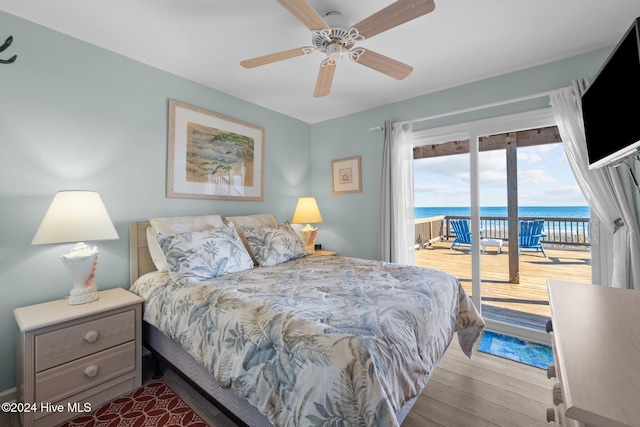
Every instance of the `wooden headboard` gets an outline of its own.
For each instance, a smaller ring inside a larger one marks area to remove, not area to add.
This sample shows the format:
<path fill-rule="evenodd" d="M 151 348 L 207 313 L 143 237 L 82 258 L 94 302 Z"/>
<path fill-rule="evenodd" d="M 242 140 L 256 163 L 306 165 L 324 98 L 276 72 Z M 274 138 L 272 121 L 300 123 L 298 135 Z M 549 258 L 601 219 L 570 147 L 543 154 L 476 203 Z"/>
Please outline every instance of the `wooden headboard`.
<path fill-rule="evenodd" d="M 129 222 L 130 248 L 130 285 L 139 277 L 144 274 L 156 270 L 156 268 L 152 260 L 148 249 L 146 233 L 146 229 L 150 226 L 149 222 Z"/>

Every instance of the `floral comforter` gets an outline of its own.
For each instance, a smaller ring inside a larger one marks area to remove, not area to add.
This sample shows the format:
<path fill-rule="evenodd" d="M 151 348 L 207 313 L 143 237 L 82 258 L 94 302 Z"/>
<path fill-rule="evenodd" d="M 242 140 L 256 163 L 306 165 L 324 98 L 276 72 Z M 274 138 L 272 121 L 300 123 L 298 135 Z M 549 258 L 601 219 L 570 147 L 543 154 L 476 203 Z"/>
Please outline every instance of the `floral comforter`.
<path fill-rule="evenodd" d="M 200 363 L 204 365 L 224 388 L 230 388 L 260 410 L 276 426 L 397 426 L 396 413 L 404 404 L 420 394 L 456 331 L 462 348 L 468 354 L 485 324 L 456 278 L 438 270 L 344 257 L 308 256 L 270 267 L 264 267 L 226 275 L 204 282 L 181 286 L 170 281 L 168 273 L 150 273 L 137 280 L 130 290 L 146 299 L 143 319 L 177 341 Z"/>

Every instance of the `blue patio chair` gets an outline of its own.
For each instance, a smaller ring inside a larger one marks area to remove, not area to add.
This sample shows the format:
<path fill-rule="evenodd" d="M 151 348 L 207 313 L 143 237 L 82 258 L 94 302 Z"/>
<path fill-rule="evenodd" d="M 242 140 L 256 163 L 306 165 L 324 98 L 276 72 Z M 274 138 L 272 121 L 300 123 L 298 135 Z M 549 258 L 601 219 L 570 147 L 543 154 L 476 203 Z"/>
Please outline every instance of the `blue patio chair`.
<path fill-rule="evenodd" d="M 456 236 L 450 248 L 453 249 L 455 245 L 459 246 L 463 244 L 467 245 L 471 245 L 472 240 L 471 233 L 468 220 L 464 219 L 451 219 L 450 223 Z M 480 230 L 480 236 L 482 236 L 483 230 Z"/>
<path fill-rule="evenodd" d="M 520 221 L 519 246 L 519 255 L 523 249 L 528 250 L 542 251 L 545 258 L 547 257 L 546 253 L 540 239 L 546 237 L 546 233 L 543 232 L 544 220 L 532 220 L 530 221 Z"/>

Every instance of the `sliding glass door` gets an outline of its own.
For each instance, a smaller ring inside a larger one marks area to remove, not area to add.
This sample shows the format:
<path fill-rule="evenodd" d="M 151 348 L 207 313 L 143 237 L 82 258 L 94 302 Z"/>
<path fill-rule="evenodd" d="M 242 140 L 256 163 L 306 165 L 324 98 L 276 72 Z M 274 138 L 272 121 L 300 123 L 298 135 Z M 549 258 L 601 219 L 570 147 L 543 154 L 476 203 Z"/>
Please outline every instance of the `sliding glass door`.
<path fill-rule="evenodd" d="M 456 276 L 468 294 L 472 295 L 472 266 L 469 251 L 470 246 L 464 236 L 455 236 L 454 223 L 466 221 L 470 218 L 470 205 L 469 180 L 470 156 L 468 152 L 462 154 L 428 157 L 414 160 L 414 194 L 415 234 L 418 248 L 415 252 L 416 265 L 442 270 Z"/>
<path fill-rule="evenodd" d="M 441 227 L 440 236 L 429 235 L 429 243 L 416 253 L 416 261 L 447 271 L 459 278 L 478 307 L 482 307 L 483 315 L 492 329 L 538 340 L 547 340 L 544 326 L 549 315 L 546 288 L 546 278 L 558 278 L 572 269 L 583 272 L 588 283 L 590 275 L 590 254 L 586 251 L 588 230 L 583 227 L 588 220 L 567 220 L 554 215 L 563 211 L 555 205 L 566 205 L 569 198 L 579 194 L 571 175 L 567 177 L 563 171 L 570 171 L 566 164 L 562 145 L 556 137 L 557 133 L 550 109 L 531 112 L 414 133 L 416 219 L 422 222 L 420 206 L 428 203 L 432 216 L 430 229 Z M 553 259 L 541 251 L 529 247 L 525 253 L 519 246 L 520 220 L 543 219 L 546 240 L 568 244 L 575 238 L 574 252 L 553 252 Z M 452 221 L 465 219 L 471 232 L 471 238 L 465 247 L 456 245 Z M 584 207 L 587 203 L 577 197 L 573 202 Z M 456 207 L 457 212 L 443 209 Z M 425 225 L 415 224 L 417 230 Z M 439 204 L 442 212 L 435 212 Z M 431 189 L 431 198 L 425 191 Z"/>

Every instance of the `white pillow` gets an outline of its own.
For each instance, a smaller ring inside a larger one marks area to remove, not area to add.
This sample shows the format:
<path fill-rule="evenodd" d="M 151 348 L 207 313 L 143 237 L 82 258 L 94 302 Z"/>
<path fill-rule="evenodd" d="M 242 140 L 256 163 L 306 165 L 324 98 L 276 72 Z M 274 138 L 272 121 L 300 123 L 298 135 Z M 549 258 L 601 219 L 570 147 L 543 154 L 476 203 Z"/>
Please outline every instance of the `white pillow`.
<path fill-rule="evenodd" d="M 171 277 L 176 283 L 183 285 L 210 279 L 221 275 L 243 271 L 253 268 L 253 263 L 238 235 L 232 223 L 214 230 L 196 231 L 173 235 L 167 235 L 162 232 L 158 234 L 158 242 L 164 253 L 168 264 Z"/>
<path fill-rule="evenodd" d="M 273 266 L 289 260 L 299 258 L 306 255 L 305 247 L 295 231 L 290 224 L 285 223 L 277 226 L 270 226 L 244 227 L 243 230 L 244 235 L 254 256 L 257 260 L 260 266 Z"/>
<path fill-rule="evenodd" d="M 157 236 L 159 232 L 169 235 L 174 235 L 188 232 L 210 230 L 224 226 L 224 222 L 220 215 L 206 215 L 202 216 L 186 216 L 178 217 L 150 218 L 151 227 L 147 229 L 147 243 L 152 260 L 158 271 L 165 272 L 169 272 L 169 267 L 166 261 L 165 256 L 158 243 Z"/>
<path fill-rule="evenodd" d="M 232 222 L 235 226 L 237 230 L 242 230 L 242 227 L 246 227 L 253 226 L 253 227 L 270 225 L 271 226 L 278 226 L 277 220 L 274 215 L 270 214 L 256 214 L 254 215 L 237 216 L 229 217 L 224 218 L 228 221 Z"/>
<path fill-rule="evenodd" d="M 158 271 L 163 272 L 167 272 L 169 271 L 164 254 L 158 243 L 157 238 L 158 233 L 154 231 L 152 227 L 147 227 L 146 232 L 147 244 L 150 255 L 155 266 Z"/>

